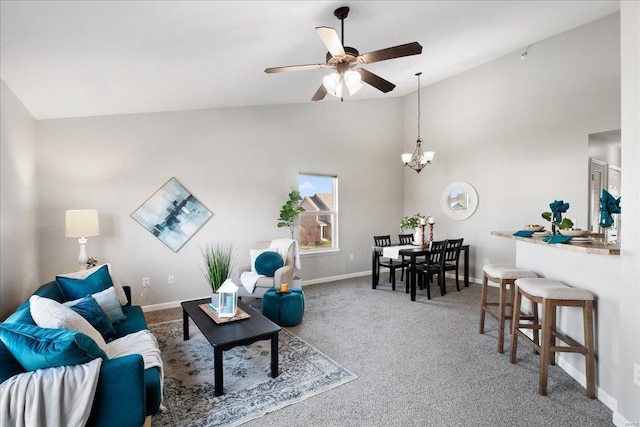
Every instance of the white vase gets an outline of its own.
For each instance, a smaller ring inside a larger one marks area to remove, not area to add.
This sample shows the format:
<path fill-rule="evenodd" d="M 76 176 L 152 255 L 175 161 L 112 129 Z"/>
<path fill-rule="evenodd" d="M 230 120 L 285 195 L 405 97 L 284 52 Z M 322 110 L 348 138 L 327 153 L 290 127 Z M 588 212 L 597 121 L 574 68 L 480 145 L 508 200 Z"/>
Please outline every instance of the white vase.
<path fill-rule="evenodd" d="M 423 232 L 422 227 L 416 227 L 414 233 L 414 238 L 413 236 L 414 242 L 414 244 L 421 245 L 423 241 Z"/>

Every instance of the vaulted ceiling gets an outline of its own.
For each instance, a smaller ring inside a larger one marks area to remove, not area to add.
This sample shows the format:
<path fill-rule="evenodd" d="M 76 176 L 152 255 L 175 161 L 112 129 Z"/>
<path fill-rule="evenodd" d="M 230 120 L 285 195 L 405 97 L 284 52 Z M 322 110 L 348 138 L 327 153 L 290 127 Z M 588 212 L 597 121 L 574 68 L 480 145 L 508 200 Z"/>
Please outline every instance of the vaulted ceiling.
<path fill-rule="evenodd" d="M 0 77 L 37 119 L 296 103 L 309 103 L 327 70 L 264 74 L 265 67 L 324 62 L 326 49 L 313 28 L 318 26 L 341 27 L 332 12 L 341 5 L 352 8 L 345 22 L 345 45 L 355 47 L 362 53 L 415 41 L 423 46 L 423 54 L 368 65 L 367 69 L 398 85 L 392 92 L 384 94 L 368 86 L 344 101 L 405 95 L 416 90 L 415 72 L 422 71 L 422 86 L 433 83 L 531 45 L 530 54 L 535 54 L 535 43 L 557 34 L 618 11 L 619 1 L 246 1 L 1 1 L 0 8 Z M 328 97 L 323 102 L 337 102 Z"/>

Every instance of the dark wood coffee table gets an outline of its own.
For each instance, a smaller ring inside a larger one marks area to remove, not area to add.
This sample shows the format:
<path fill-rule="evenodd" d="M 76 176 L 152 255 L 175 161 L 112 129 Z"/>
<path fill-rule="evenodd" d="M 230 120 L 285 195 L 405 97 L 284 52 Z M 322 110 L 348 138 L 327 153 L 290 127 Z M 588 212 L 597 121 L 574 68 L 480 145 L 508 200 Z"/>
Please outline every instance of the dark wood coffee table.
<path fill-rule="evenodd" d="M 189 317 L 196 325 L 214 348 L 214 377 L 215 395 L 220 396 L 224 394 L 223 387 L 223 375 L 222 352 L 237 346 L 248 345 L 261 340 L 271 340 L 271 375 L 274 379 L 279 375 L 278 368 L 278 334 L 281 328 L 254 309 L 241 301 L 238 301 L 238 307 L 250 314 L 250 318 L 217 325 L 198 305 L 210 303 L 210 299 L 198 299 L 200 300 L 186 301 L 181 303 L 183 310 L 183 340 L 189 340 Z"/>

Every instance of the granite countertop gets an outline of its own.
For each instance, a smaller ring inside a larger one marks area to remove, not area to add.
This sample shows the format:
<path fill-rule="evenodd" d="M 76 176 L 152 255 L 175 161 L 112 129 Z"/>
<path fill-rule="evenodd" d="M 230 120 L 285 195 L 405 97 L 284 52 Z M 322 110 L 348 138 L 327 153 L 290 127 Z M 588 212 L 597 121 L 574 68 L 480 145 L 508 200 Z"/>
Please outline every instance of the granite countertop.
<path fill-rule="evenodd" d="M 620 255 L 620 249 L 619 244 L 607 244 L 599 242 L 581 243 L 569 243 L 549 244 L 545 242 L 540 238 L 532 238 L 515 236 L 512 234 L 516 231 L 492 231 L 491 235 L 502 237 L 534 244 L 542 245 L 559 249 L 590 254 L 611 255 Z"/>

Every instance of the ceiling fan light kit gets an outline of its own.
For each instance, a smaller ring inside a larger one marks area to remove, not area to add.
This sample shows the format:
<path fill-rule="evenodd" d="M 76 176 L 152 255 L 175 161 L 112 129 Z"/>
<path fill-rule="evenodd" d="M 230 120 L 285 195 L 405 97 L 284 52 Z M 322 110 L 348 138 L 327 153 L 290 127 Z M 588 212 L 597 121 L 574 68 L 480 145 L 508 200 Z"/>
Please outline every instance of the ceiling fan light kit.
<path fill-rule="evenodd" d="M 420 135 L 421 97 L 420 99 L 421 94 L 420 81 L 421 71 L 415 74 L 418 78 L 418 135 L 416 143 L 416 148 L 413 154 L 409 153 L 405 153 L 401 155 L 402 161 L 404 165 L 409 167 L 414 170 L 419 174 L 426 165 L 431 163 L 434 157 L 435 153 L 432 151 L 423 152 L 422 147 L 422 139 Z"/>
<path fill-rule="evenodd" d="M 326 57 L 326 63 L 288 66 L 266 68 L 264 72 L 269 73 L 310 70 L 326 68 L 333 69 L 333 73 L 324 77 L 321 85 L 311 99 L 316 102 L 324 99 L 327 94 L 343 99 L 345 86 L 351 97 L 363 87 L 363 82 L 385 93 L 389 92 L 395 88 L 394 84 L 361 67 L 361 65 L 407 56 L 421 54 L 423 48 L 418 42 L 414 42 L 374 51 L 360 55 L 357 49 L 344 45 L 344 20 L 348 15 L 350 7 L 340 7 L 334 11 L 334 15 L 341 21 L 342 38 L 339 38 L 336 29 L 328 27 L 316 27 L 316 32 L 328 50 Z"/>

